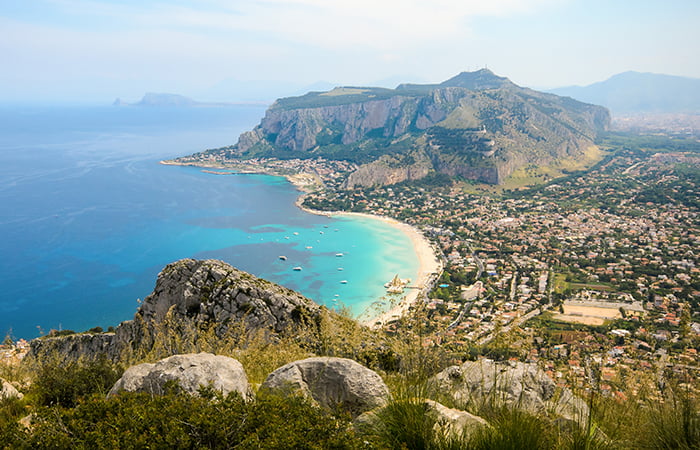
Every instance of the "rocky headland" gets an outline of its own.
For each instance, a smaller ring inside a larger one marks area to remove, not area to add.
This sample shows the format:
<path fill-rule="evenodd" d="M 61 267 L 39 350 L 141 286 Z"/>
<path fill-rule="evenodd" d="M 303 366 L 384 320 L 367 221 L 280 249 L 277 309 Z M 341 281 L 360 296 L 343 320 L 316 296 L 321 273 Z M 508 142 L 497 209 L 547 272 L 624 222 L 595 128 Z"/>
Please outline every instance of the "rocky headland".
<path fill-rule="evenodd" d="M 303 96 L 279 99 L 269 108 L 258 126 L 240 136 L 236 145 L 207 151 L 175 160 L 180 163 L 208 164 L 214 161 L 243 161 L 254 158 L 272 158 L 281 160 L 322 158 L 349 161 L 358 165 L 343 182 L 342 187 L 384 185 L 419 179 L 435 172 L 491 184 L 500 184 L 517 169 L 530 165 L 559 165 L 581 157 L 593 146 L 597 136 L 608 128 L 611 117 L 605 108 L 521 87 L 484 69 L 476 72 L 464 72 L 442 83 L 429 85 L 401 85 L 394 89 L 342 87 L 326 92 L 312 92 Z"/>

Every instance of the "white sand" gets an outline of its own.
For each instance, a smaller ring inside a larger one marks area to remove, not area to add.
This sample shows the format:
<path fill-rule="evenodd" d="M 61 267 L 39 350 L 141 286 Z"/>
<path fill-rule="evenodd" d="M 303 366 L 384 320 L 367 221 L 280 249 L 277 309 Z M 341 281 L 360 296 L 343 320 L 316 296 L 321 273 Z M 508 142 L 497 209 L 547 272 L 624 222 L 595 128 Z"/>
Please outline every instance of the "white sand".
<path fill-rule="evenodd" d="M 362 321 L 365 325 L 375 328 L 386 323 L 399 318 L 406 313 L 409 309 L 421 296 L 425 292 L 424 288 L 434 274 L 439 274 L 442 270 L 442 264 L 438 259 L 432 246 L 419 230 L 409 225 L 390 218 L 363 213 L 343 212 L 333 212 L 331 216 L 357 216 L 370 218 L 382 221 L 406 234 L 412 242 L 416 254 L 418 258 L 419 268 L 417 279 L 410 284 L 420 287 L 422 289 L 406 289 L 404 298 L 400 301 L 390 310 L 375 317 L 367 318 Z"/>

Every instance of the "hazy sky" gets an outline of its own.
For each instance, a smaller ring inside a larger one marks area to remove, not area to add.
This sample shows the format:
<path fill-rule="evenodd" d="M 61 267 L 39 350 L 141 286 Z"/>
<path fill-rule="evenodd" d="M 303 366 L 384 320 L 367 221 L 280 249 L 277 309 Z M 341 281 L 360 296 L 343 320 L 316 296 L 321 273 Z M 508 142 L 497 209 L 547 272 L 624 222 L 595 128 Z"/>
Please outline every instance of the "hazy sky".
<path fill-rule="evenodd" d="M 147 91 L 174 92 L 197 97 L 213 93 L 210 88 L 225 79 L 248 81 L 286 80 L 301 86 L 323 80 L 339 85 L 365 85 L 391 81 L 438 82 L 467 70 L 486 67 L 520 85 L 540 88 L 590 84 L 626 70 L 662 73 L 700 78 L 700 0 L 262 0 L 258 1 L 220 0 L 0 0 L 0 101 L 41 98 L 109 101 L 118 96 L 135 99 Z"/>

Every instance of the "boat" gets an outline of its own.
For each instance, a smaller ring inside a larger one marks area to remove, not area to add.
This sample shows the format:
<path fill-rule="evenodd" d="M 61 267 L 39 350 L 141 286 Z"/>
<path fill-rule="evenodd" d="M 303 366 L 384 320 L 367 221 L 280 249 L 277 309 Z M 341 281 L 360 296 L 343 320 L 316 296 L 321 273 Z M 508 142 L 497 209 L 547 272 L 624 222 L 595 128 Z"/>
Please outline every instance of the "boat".
<path fill-rule="evenodd" d="M 296 267 L 294 267 L 293 270 L 296 271 L 301 271 L 302 269 L 302 267 L 298 266 Z"/>
<path fill-rule="evenodd" d="M 342 284 L 346 284 L 349 282 L 346 280 L 341 280 L 340 283 Z"/>
<path fill-rule="evenodd" d="M 287 259 L 287 257 L 283 255 L 280 255 L 278 258 L 281 260 L 286 261 Z"/>
<path fill-rule="evenodd" d="M 337 269 L 338 271 L 342 271 L 345 269 L 342 267 L 338 267 Z"/>
<path fill-rule="evenodd" d="M 305 248 L 307 249 L 311 249 L 314 247 L 310 246 L 306 246 Z"/>
<path fill-rule="evenodd" d="M 293 232 L 294 235 L 299 235 L 299 233 L 297 232 Z"/>
<path fill-rule="evenodd" d="M 345 255 L 342 253 L 336 253 L 335 257 L 336 256 L 337 257 L 341 257 Z"/>

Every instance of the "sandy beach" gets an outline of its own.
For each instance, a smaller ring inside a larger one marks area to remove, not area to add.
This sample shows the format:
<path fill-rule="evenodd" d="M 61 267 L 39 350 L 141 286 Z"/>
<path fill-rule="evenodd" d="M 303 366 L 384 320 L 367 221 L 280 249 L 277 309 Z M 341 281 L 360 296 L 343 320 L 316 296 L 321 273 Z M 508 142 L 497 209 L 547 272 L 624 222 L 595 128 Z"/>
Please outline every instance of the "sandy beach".
<path fill-rule="evenodd" d="M 364 213 L 344 212 L 334 212 L 329 215 L 333 217 L 364 217 L 382 221 L 403 232 L 410 238 L 419 261 L 419 271 L 416 280 L 412 280 L 410 285 L 418 288 L 408 288 L 404 290 L 403 298 L 391 309 L 377 316 L 367 318 L 363 317 L 359 319 L 363 324 L 373 328 L 377 328 L 404 315 L 409 309 L 425 292 L 425 288 L 442 270 L 442 264 L 438 259 L 431 244 L 420 231 L 409 225 L 391 218 Z"/>

